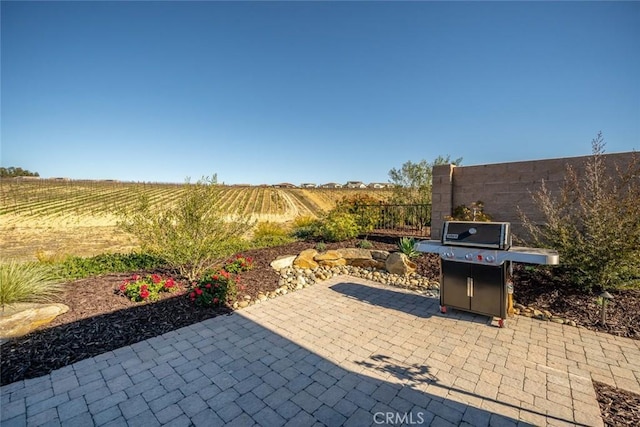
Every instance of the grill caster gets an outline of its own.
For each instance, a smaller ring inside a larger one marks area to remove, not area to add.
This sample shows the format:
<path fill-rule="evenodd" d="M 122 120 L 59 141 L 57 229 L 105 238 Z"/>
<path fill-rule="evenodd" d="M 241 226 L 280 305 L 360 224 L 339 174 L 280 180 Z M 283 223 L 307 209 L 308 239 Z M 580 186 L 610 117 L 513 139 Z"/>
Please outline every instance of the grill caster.
<path fill-rule="evenodd" d="M 446 306 L 440 306 L 440 312 L 444 314 L 448 313 L 447 312 L 447 310 Z"/>
<path fill-rule="evenodd" d="M 498 327 L 500 328 L 504 328 L 505 326 L 505 320 L 501 318 L 501 319 L 498 320 Z"/>

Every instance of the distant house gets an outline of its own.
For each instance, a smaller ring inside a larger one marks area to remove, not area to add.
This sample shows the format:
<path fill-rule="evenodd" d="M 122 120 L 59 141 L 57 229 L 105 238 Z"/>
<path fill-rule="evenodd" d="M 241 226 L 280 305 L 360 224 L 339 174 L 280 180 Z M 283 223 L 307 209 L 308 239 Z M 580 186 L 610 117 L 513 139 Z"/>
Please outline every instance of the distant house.
<path fill-rule="evenodd" d="M 280 183 L 278 184 L 274 184 L 273 187 L 276 188 L 297 188 L 297 186 L 293 184 L 289 183 Z"/>
<path fill-rule="evenodd" d="M 329 188 L 327 189 L 336 188 L 341 188 L 343 187 L 342 184 L 336 183 L 325 183 L 327 184 L 323 184 L 319 187 L 324 188 Z"/>
<path fill-rule="evenodd" d="M 346 187 L 354 189 L 355 188 L 365 188 L 367 187 L 363 182 L 359 181 L 349 181 L 346 183 Z"/>
<path fill-rule="evenodd" d="M 12 178 L 17 181 L 32 180 L 38 180 L 41 178 L 38 176 L 19 176 Z"/>
<path fill-rule="evenodd" d="M 303 183 L 299 186 L 302 188 L 315 188 L 318 186 L 314 183 Z"/>
<path fill-rule="evenodd" d="M 384 183 L 370 183 L 368 186 L 368 188 L 377 189 L 391 188 L 392 184 Z"/>

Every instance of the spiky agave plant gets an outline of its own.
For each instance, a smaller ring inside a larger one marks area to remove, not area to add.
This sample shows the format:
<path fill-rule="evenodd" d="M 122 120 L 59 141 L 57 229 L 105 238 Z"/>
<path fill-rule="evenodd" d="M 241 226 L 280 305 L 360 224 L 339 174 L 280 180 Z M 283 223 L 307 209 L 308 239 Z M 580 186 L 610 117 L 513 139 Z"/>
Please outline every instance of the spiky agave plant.
<path fill-rule="evenodd" d="M 417 257 L 421 255 L 421 253 L 415 249 L 415 245 L 416 241 L 414 238 L 406 237 L 402 237 L 398 243 L 398 249 L 408 257 L 413 258 Z"/>
<path fill-rule="evenodd" d="M 13 260 L 9 261 L 0 261 L 0 305 L 3 309 L 6 304 L 22 302 L 42 302 L 52 300 L 64 290 L 64 284 L 54 275 L 49 267 L 34 262 L 22 263 Z"/>

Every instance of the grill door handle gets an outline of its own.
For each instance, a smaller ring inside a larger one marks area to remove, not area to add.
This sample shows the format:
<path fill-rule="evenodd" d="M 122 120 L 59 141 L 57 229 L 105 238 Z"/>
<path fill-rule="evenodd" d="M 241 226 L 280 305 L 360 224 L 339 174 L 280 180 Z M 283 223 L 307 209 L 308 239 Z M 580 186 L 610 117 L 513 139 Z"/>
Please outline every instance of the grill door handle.
<path fill-rule="evenodd" d="M 473 297 L 473 278 L 471 277 L 467 277 L 467 296 L 469 297 Z"/>

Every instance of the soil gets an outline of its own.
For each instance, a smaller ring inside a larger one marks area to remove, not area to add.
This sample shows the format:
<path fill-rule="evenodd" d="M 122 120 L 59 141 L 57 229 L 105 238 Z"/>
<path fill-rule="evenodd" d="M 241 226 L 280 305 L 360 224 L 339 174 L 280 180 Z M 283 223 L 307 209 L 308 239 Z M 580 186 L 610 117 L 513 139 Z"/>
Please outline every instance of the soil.
<path fill-rule="evenodd" d="M 0 384 L 5 385 L 20 380 L 41 376 L 72 363 L 214 317 L 231 313 L 230 307 L 216 309 L 195 307 L 186 296 L 188 283 L 179 281 L 178 292 L 161 294 L 161 300 L 151 303 L 134 303 L 117 293 L 118 284 L 135 273 L 140 274 L 157 273 L 167 275 L 168 271 L 141 271 L 128 274 L 113 274 L 83 279 L 68 283 L 67 290 L 59 301 L 71 307 L 68 312 L 58 317 L 50 324 L 25 336 L 9 340 L 0 346 Z M 640 340 L 640 291 L 625 291 L 611 292 L 615 298 L 609 304 L 606 326 L 601 325 L 595 294 L 586 294 L 578 290 L 554 285 L 550 275 L 530 272 L 522 268 L 516 268 L 514 273 L 516 286 L 515 299 L 523 305 L 531 305 L 576 322 L 577 326 Z M 252 250 L 242 253 L 254 259 L 254 268 L 240 274 L 240 281 L 245 287 L 243 293 L 254 298 L 261 292 L 272 291 L 277 288 L 279 276 L 269 265 L 279 255 L 294 255 L 305 249 L 316 247 L 312 242 L 296 242 L 278 247 Z M 604 421 L 608 426 L 640 425 L 640 395 L 594 382 Z M 418 266 L 418 273 L 435 280 L 439 278 L 439 261 L 437 256 L 424 254 L 414 260 Z M 397 236 L 375 236 L 369 238 L 373 249 L 396 250 Z M 326 249 L 356 246 L 354 241 L 326 244 Z"/>

